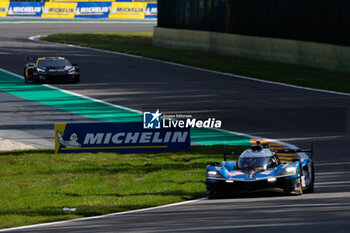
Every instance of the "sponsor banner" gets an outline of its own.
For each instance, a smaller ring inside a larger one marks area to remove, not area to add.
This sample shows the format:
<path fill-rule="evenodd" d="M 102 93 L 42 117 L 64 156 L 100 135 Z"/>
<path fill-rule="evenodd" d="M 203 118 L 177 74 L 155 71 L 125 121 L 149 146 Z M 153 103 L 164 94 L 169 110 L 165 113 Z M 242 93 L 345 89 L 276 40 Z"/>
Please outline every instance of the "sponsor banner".
<path fill-rule="evenodd" d="M 4 16 L 3 17 L 7 15 L 7 10 L 9 6 L 9 1 L 0 1 L 0 17 Z"/>
<path fill-rule="evenodd" d="M 47 2 L 44 7 L 43 9 L 42 16 L 44 18 L 52 18 L 50 17 L 57 18 L 74 18 L 75 14 L 75 10 L 77 6 L 77 3 L 53 3 Z"/>
<path fill-rule="evenodd" d="M 129 122 L 127 123 L 73 123 L 55 124 L 55 149 L 56 153 L 73 153 L 90 152 L 94 153 L 101 152 L 132 153 L 170 152 L 185 151 L 190 151 L 190 128 L 184 128 L 158 129 L 147 130 L 143 129 L 143 122 Z"/>
<path fill-rule="evenodd" d="M 109 2 L 78 2 L 77 7 L 75 13 L 75 18 L 108 18 L 110 10 L 111 4 L 113 3 Z"/>
<path fill-rule="evenodd" d="M 144 19 L 145 17 L 146 7 L 147 3 L 139 2 L 130 3 L 126 2 L 113 2 L 112 4 L 110 13 L 109 18 L 129 19 Z"/>
<path fill-rule="evenodd" d="M 157 19 L 157 3 L 137 2 L 132 2 L 129 0 L 119 0 L 115 2 L 77 2 L 73 3 L 55 2 L 18 2 L 0 1 L 0 16 L 24 16 L 50 18 L 102 18 L 125 19 Z"/>
<path fill-rule="evenodd" d="M 158 14 L 158 10 L 157 3 L 147 3 L 145 14 L 145 19 L 156 19 Z"/>
<path fill-rule="evenodd" d="M 71 3 L 76 2 L 74 3 L 83 2 L 131 2 L 134 0 L 92 0 L 94 1 L 90 0 L 52 0 L 52 2 L 61 3 Z"/>
<path fill-rule="evenodd" d="M 45 3 L 43 2 L 10 2 L 9 6 L 7 10 L 7 16 L 23 16 L 36 17 L 40 17 L 42 13 L 42 9 Z"/>

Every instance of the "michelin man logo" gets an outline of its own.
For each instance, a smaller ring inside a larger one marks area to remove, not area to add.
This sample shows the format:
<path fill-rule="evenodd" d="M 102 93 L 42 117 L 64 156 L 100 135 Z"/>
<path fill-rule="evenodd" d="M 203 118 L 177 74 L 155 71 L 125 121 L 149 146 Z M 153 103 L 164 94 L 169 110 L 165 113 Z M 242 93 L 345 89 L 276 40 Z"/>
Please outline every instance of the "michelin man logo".
<path fill-rule="evenodd" d="M 163 115 L 159 112 L 159 108 L 156 112 L 144 112 L 143 127 L 145 129 L 160 129 L 161 127 L 161 121 L 160 116 Z"/>
<path fill-rule="evenodd" d="M 70 137 L 70 139 L 69 141 L 65 141 L 62 136 L 62 133 L 60 131 L 56 131 L 58 132 L 56 133 L 59 141 L 61 145 L 65 147 L 66 148 L 80 148 L 81 146 L 81 145 L 78 141 L 78 137 L 76 133 L 72 133 Z"/>

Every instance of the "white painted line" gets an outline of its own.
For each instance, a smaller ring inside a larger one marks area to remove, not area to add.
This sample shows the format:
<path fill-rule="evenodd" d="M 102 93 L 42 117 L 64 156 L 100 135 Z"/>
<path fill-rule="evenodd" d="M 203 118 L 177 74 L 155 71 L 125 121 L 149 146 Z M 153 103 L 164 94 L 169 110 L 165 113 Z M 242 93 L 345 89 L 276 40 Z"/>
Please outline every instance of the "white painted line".
<path fill-rule="evenodd" d="M 82 49 L 99 52 L 104 53 L 129 57 L 141 59 L 149 59 L 144 57 L 137 55 L 129 54 L 118 52 L 107 50 L 95 48 L 85 47 L 80 46 L 71 44 L 65 44 L 56 42 L 52 42 L 40 40 L 38 39 L 41 37 L 48 36 L 46 35 L 34 35 L 36 36 L 31 36 L 27 39 L 41 43 L 51 44 L 55 44 L 62 45 L 75 48 Z"/>
<path fill-rule="evenodd" d="M 350 96 L 350 93 L 339 92 L 314 88 L 304 87 L 295 85 L 265 80 L 250 77 L 239 75 L 210 70 L 202 68 L 170 62 L 146 57 L 129 54 L 122 53 L 108 50 L 86 47 L 75 45 L 61 43 L 44 41 L 44 42 L 54 44 L 58 44 L 71 47 L 88 50 L 99 52 L 112 54 L 130 57 L 142 59 L 161 63 L 191 69 L 199 71 L 205 72 L 237 78 L 247 80 L 264 83 L 292 88 L 305 90 L 310 91 L 320 92 L 330 94 L 341 95 L 346 96 Z M 46 35 L 38 35 L 27 38 L 33 41 L 42 42 L 39 38 Z"/>
<path fill-rule="evenodd" d="M 90 97 L 73 92 L 55 87 L 48 84 L 44 84 L 44 86 L 46 86 L 52 89 L 55 89 L 68 94 L 73 95 L 90 100 L 92 101 L 101 103 L 118 108 L 126 110 L 133 112 L 142 114 L 142 112 L 138 110 L 133 109 L 119 105 L 114 104 Z"/>
<path fill-rule="evenodd" d="M 114 104 L 97 99 L 86 96 L 73 92 L 62 89 L 59 88 L 48 84 L 42 84 L 45 86 L 49 88 L 58 90 L 65 93 L 76 96 L 93 101 L 101 103 L 118 108 L 142 114 L 142 112 L 137 110 L 122 106 Z M 24 77 L 20 75 L 14 73 L 0 68 L 0 71 L 2 71 L 10 74 L 19 78 L 24 79 Z"/>
<path fill-rule="evenodd" d="M 166 205 L 136 210 L 114 213 L 104 215 L 82 218 L 62 221 L 31 225 L 11 228 L 5 229 L 0 230 L 0 232 L 5 232 L 17 230 L 33 228 L 37 227 L 54 225 L 58 224 L 89 220 L 121 215 L 153 210 L 175 206 L 192 203 L 202 200 L 206 200 L 208 198 L 201 198 L 194 200 L 188 201 Z M 110 51 L 105 50 L 82 47 L 73 45 L 69 45 L 69 46 L 96 51 L 120 55 L 137 58 L 146 59 L 169 64 L 193 69 L 197 69 L 202 71 L 216 73 L 240 78 L 241 77 L 245 79 L 253 79 L 247 77 L 239 76 L 218 72 L 203 69 L 194 67 L 186 66 L 175 63 L 166 62 L 158 60 L 146 58 L 139 56 L 132 55 L 126 54 Z M 66 93 L 84 98 L 102 103 L 119 108 L 139 113 L 143 112 L 136 110 L 118 105 L 113 104 L 100 100 L 89 97 L 65 90 L 46 84 L 47 87 L 61 91 Z M 222 129 L 212 129 L 215 130 L 225 132 L 231 134 L 247 136 L 247 137 L 267 140 L 273 142 L 275 142 L 288 147 L 292 149 L 299 149 L 294 145 L 274 140 L 236 132 L 234 132 Z M 9 73 L 19 78 L 24 79 L 23 77 L 19 75 L 14 73 L 0 68 L 1 71 Z M 28 39 L 32 40 L 36 40 L 41 37 L 39 36 L 33 36 Z M 298 153 L 302 159 L 304 155 L 307 156 L 305 153 Z M 270 82 L 262 80 L 254 79 L 254 81 L 265 82 Z M 281 83 L 277 83 L 271 82 L 274 84 L 281 85 Z M 303 87 L 295 87 L 304 89 Z"/>
<path fill-rule="evenodd" d="M 350 162 L 346 161 L 342 162 L 330 163 L 315 163 L 314 166 L 333 166 L 346 165 L 350 165 Z M 318 172 L 317 174 L 319 174 Z"/>
<path fill-rule="evenodd" d="M 54 89 L 73 95 L 83 98 L 98 102 L 115 107 L 123 109 L 142 114 L 142 112 L 137 110 L 126 107 L 119 105 L 114 104 L 101 100 L 93 98 L 83 95 L 73 92 L 69 91 L 56 87 L 47 84 L 43 84 L 46 86 L 52 89 Z M 269 141 L 278 143 L 287 147 L 289 147 L 292 149 L 298 149 L 298 147 L 288 143 L 279 141 L 277 140 L 260 137 L 242 133 L 230 131 L 229 130 L 213 128 L 212 130 L 214 130 L 224 132 L 235 135 L 239 135 L 246 136 L 252 138 L 263 139 Z M 14 73 L 0 68 L 1 71 L 6 72 L 10 74 L 19 78 L 24 79 L 24 77 L 20 75 Z M 299 155 L 303 155 L 300 157 L 304 158 L 305 153 L 299 153 Z"/>
<path fill-rule="evenodd" d="M 176 206 L 193 203 L 203 200 L 205 200 L 208 198 L 200 198 L 198 199 L 170 204 L 154 207 L 147 208 L 122 212 L 120 212 L 108 214 L 96 216 L 81 218 L 69 220 L 60 221 L 47 223 L 37 224 L 25 226 L 10 228 L 5 229 L 1 229 L 0 232 L 5 232 L 19 230 L 33 228 L 54 225 L 67 223 L 74 222 L 89 220 L 104 218 L 113 216 L 129 214 L 142 212 L 147 211 L 155 210 L 165 208 Z"/>

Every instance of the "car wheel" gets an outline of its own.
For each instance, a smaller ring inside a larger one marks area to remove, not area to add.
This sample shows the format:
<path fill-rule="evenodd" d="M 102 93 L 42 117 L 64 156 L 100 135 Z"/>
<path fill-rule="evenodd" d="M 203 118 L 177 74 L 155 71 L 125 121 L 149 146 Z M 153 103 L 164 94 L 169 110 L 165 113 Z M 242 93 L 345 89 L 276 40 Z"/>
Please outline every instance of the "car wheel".
<path fill-rule="evenodd" d="M 301 177 L 300 177 L 297 179 L 285 189 L 284 188 L 284 192 L 288 195 L 301 195 L 303 193 L 302 188 Z"/>
<path fill-rule="evenodd" d="M 28 71 L 26 75 L 25 69 L 24 71 L 24 79 L 25 83 L 32 84 L 36 83 L 35 82 L 33 79 L 33 75 L 31 70 Z"/>
<path fill-rule="evenodd" d="M 309 186 L 304 190 L 304 193 L 313 193 L 314 191 L 314 183 L 315 177 L 314 166 L 312 162 L 311 167 L 311 172 L 312 170 L 311 178 L 311 182 Z"/>
<path fill-rule="evenodd" d="M 217 192 L 212 188 L 207 187 L 206 191 L 207 191 L 208 200 L 209 199 L 215 199 L 219 198 L 219 196 Z"/>
<path fill-rule="evenodd" d="M 80 83 L 80 76 L 79 76 L 73 81 L 71 82 L 74 84 Z"/>
<path fill-rule="evenodd" d="M 24 69 L 24 71 L 23 75 L 25 83 L 29 83 L 26 75 L 26 69 Z"/>

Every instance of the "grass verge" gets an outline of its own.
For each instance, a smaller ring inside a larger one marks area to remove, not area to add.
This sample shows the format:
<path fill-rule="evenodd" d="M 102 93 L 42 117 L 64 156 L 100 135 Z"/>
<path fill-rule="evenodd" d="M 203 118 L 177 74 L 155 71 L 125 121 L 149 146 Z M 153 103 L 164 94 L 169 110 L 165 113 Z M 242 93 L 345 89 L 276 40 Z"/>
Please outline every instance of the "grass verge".
<path fill-rule="evenodd" d="M 148 32 L 141 32 L 139 33 L 70 33 L 49 35 L 40 39 L 47 41 L 73 44 L 82 46 L 91 47 L 115 51 L 124 53 L 140 55 L 146 57 L 174 62 L 187 65 L 213 70 L 262 79 L 308 87 L 344 92 L 350 93 L 350 73 L 332 72 L 319 69 L 295 65 L 234 57 L 204 52 L 171 49 L 152 46 L 152 33 Z"/>
<path fill-rule="evenodd" d="M 0 152 L 0 228 L 3 228 L 84 217 L 156 206 L 193 199 L 205 196 L 205 167 L 211 161 L 221 161 L 223 148 L 218 146 L 210 147 L 193 147 L 190 153 L 138 154 L 130 154 L 124 155 L 107 153 L 91 154 L 55 154 L 50 150 L 35 150 L 4 152 Z M 75 212 L 62 212 L 63 207 L 76 208 Z M 229 149 L 236 151 L 241 151 L 245 148 L 236 146 Z"/>

